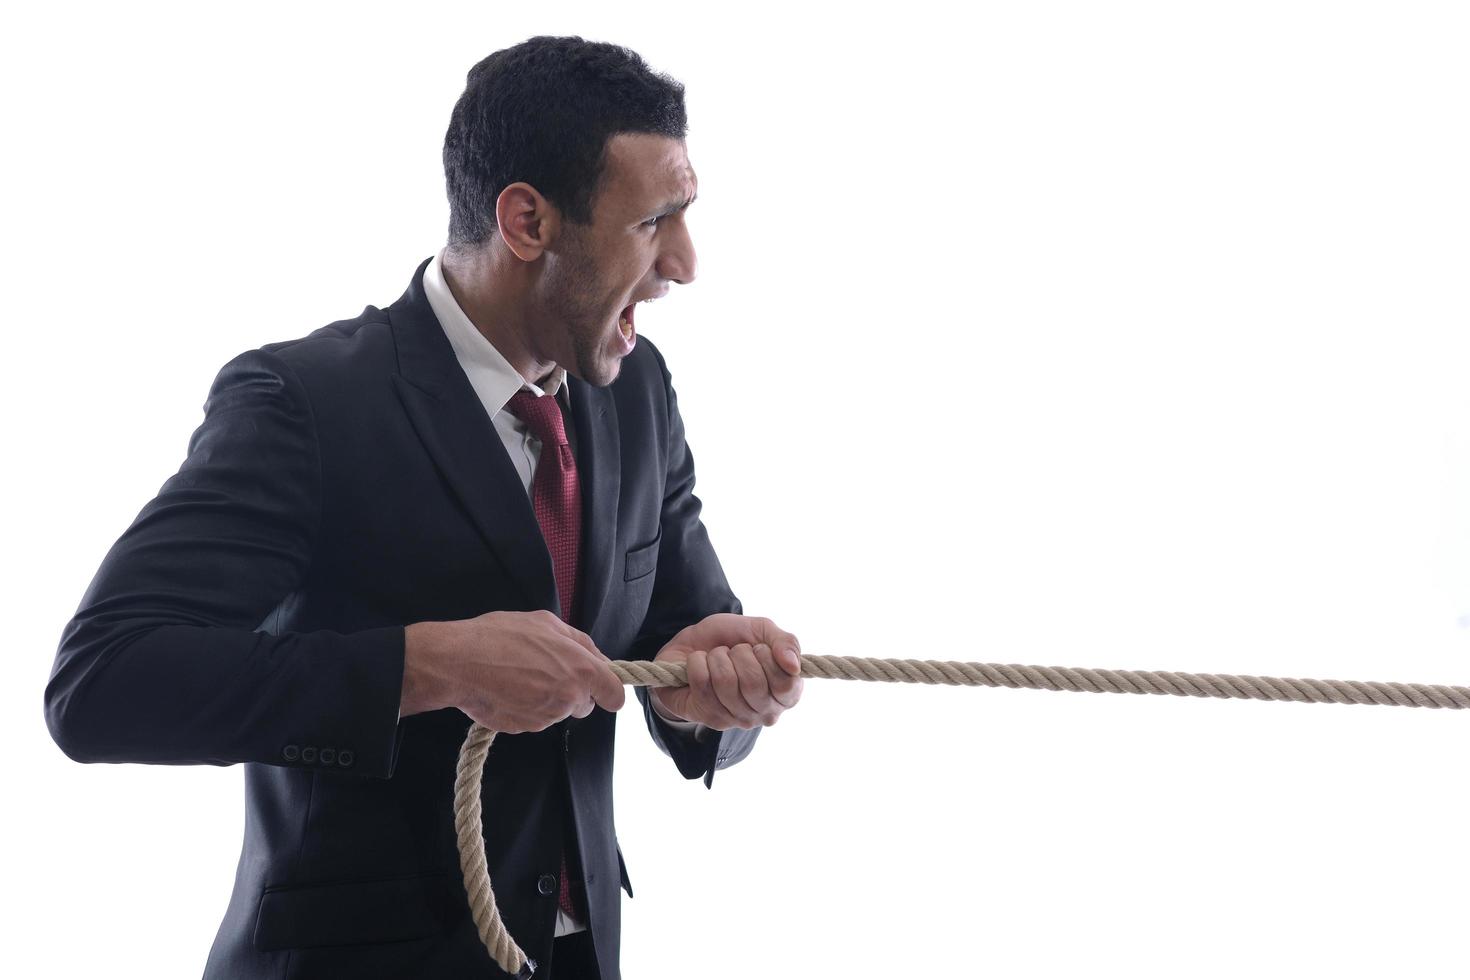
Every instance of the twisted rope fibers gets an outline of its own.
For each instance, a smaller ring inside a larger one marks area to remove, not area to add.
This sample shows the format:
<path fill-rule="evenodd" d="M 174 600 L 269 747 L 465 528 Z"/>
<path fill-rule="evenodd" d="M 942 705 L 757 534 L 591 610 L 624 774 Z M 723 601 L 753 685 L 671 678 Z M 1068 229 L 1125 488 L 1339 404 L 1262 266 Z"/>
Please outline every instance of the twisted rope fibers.
<path fill-rule="evenodd" d="M 1133 671 L 1010 664 L 801 655 L 801 677 L 1099 693 L 1156 694 L 1196 697 L 1458 709 L 1470 709 L 1470 687 L 1389 682 L 1368 682 L 1151 671 Z M 455 817 L 461 867 L 474 921 L 486 948 L 503 970 L 522 980 L 530 978 L 536 967 L 507 933 L 496 906 L 486 864 L 481 817 L 481 779 L 484 763 L 495 733 L 474 722 L 462 746 L 455 782 Z M 612 661 L 609 665 L 624 684 L 652 687 L 686 686 L 687 676 L 684 664 L 647 661 Z"/>

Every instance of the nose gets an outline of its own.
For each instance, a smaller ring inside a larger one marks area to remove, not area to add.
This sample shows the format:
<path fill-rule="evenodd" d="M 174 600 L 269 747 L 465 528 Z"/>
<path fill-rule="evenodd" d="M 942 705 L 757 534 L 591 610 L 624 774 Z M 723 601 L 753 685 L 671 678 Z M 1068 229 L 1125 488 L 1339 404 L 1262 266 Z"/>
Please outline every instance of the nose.
<path fill-rule="evenodd" d="M 661 251 L 656 266 L 656 270 L 662 278 L 685 284 L 692 282 L 696 277 L 697 259 L 689 230 L 685 221 L 679 220 L 672 223 L 671 231 L 676 232 L 666 237 L 665 246 Z"/>

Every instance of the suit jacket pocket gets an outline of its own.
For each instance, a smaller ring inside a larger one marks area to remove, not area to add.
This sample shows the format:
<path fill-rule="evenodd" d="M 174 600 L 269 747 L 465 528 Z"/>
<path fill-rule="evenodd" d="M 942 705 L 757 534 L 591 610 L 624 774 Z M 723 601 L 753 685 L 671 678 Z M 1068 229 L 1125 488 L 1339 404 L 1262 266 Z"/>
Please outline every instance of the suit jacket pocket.
<path fill-rule="evenodd" d="M 625 581 L 632 581 L 652 572 L 656 567 L 662 528 L 652 542 L 626 551 L 625 568 Z"/>
<path fill-rule="evenodd" d="M 435 874 L 343 882 L 268 887 L 262 895 L 254 940 L 256 948 L 261 951 L 330 946 L 357 945 L 405 941 L 437 935 L 446 930 L 453 916 L 453 886 L 458 880 L 450 872 Z"/>

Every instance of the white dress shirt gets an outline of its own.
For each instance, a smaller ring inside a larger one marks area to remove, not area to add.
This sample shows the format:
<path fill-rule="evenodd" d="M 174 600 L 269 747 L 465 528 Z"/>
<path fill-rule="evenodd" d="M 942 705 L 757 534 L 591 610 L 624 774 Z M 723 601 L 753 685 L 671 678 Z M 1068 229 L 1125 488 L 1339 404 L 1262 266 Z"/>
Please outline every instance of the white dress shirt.
<path fill-rule="evenodd" d="M 525 381 L 506 359 L 472 323 L 455 298 L 442 274 L 442 248 L 426 268 L 423 281 L 426 297 L 449 341 L 459 364 L 484 407 L 519 475 L 529 497 L 541 444 L 523 421 L 505 408 L 513 395 L 524 388 L 537 397 L 549 395 L 557 398 L 565 416 L 570 420 L 570 388 L 565 384 L 566 370 L 560 365 L 538 385 Z M 656 713 L 672 727 L 704 738 L 706 727 L 697 723 L 673 719 L 661 711 L 655 699 L 652 703 Z M 586 930 L 586 924 L 569 916 L 558 907 L 555 936 Z M 569 443 L 575 452 L 575 427 L 568 422 L 565 428 Z"/>

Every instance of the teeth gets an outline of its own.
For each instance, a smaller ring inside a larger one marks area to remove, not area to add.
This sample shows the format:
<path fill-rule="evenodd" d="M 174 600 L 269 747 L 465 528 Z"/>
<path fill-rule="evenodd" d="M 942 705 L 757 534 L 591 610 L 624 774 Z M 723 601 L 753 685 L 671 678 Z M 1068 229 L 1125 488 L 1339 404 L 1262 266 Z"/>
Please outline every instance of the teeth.
<path fill-rule="evenodd" d="M 631 338 L 633 329 L 632 324 L 625 318 L 619 318 L 619 327 L 625 339 Z"/>

